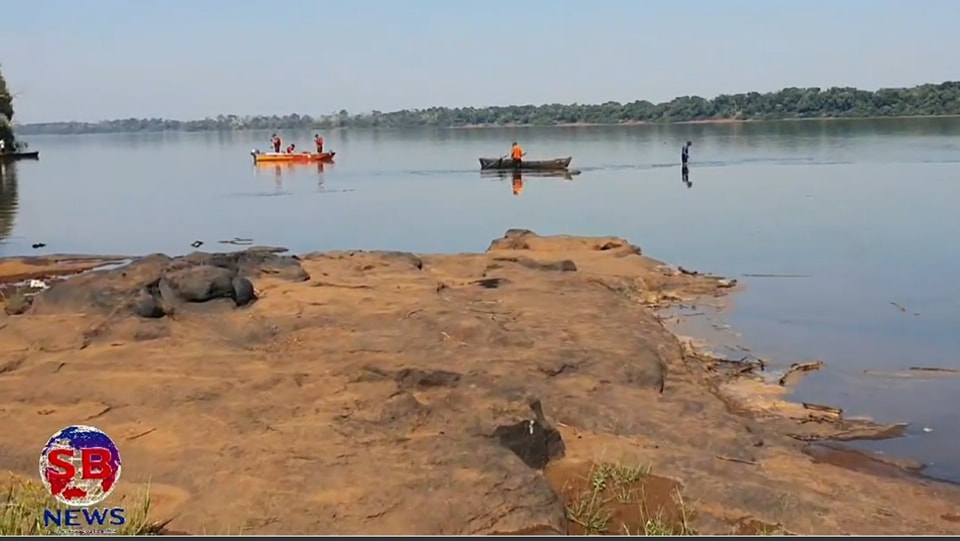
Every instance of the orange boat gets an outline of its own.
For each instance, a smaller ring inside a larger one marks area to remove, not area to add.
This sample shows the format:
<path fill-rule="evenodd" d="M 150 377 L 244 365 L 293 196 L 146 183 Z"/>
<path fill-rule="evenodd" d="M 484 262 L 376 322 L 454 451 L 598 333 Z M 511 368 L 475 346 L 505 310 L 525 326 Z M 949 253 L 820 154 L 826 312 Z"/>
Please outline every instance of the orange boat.
<path fill-rule="evenodd" d="M 255 150 L 251 152 L 255 164 L 298 163 L 332 162 L 336 153 L 335 152 L 313 153 L 308 152 L 292 153 L 262 152 Z"/>

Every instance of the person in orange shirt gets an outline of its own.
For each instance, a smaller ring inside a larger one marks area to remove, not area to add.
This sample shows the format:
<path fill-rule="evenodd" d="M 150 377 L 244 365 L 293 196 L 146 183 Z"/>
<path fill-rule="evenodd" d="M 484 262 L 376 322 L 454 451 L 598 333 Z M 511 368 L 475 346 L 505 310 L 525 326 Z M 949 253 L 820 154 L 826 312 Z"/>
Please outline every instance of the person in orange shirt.
<path fill-rule="evenodd" d="M 316 150 L 318 154 L 322 154 L 323 152 L 324 142 L 324 138 L 318 134 L 315 134 L 315 138 Z"/>
<path fill-rule="evenodd" d="M 522 160 L 525 155 L 525 153 L 515 140 L 512 145 L 511 152 L 511 157 L 513 161 L 513 165 L 515 169 L 522 169 Z"/>

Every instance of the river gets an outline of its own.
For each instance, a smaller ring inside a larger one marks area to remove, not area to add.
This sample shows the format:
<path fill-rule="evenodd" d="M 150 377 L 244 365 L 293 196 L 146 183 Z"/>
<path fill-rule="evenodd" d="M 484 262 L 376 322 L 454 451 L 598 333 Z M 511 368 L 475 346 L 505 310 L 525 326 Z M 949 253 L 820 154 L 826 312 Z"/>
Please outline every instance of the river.
<path fill-rule="evenodd" d="M 955 415 L 960 377 L 898 378 L 868 376 L 863 371 L 895 371 L 920 366 L 960 369 L 960 289 L 952 276 L 960 266 L 960 118 L 809 121 L 649 126 L 378 131 L 337 131 L 325 134 L 328 147 L 338 153 L 335 165 L 254 168 L 248 152 L 268 145 L 264 132 L 37 136 L 29 141 L 42 159 L 6 168 L 0 190 L 0 256 L 49 253 L 185 253 L 195 239 L 205 242 L 204 249 L 231 248 L 216 242 L 239 237 L 300 252 L 336 249 L 383 249 L 435 252 L 479 251 L 510 227 L 523 227 L 542 234 L 617 235 L 640 245 L 647 254 L 670 263 L 738 278 L 746 285 L 726 319 L 754 352 L 784 365 L 797 360 L 823 359 L 827 369 L 806 377 L 795 389 L 798 398 L 840 406 L 850 415 L 868 415 L 882 422 L 912 422 L 905 438 L 858 445 L 926 462 L 928 475 L 960 482 L 960 419 Z M 511 177 L 481 176 L 477 157 L 506 155 L 513 140 L 521 142 L 531 159 L 570 156 L 581 174 L 571 179 L 526 176 L 517 195 Z M 688 180 L 683 181 L 678 161 L 684 141 L 694 141 Z M 285 140 L 309 147 L 311 133 L 283 133 Z"/>

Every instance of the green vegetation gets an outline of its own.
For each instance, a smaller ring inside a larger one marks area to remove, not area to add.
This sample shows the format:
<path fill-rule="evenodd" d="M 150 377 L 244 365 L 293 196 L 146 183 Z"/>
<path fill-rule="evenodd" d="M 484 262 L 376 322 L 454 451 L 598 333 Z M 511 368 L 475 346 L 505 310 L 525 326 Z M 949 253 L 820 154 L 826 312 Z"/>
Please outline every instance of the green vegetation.
<path fill-rule="evenodd" d="M 46 528 L 43 523 L 43 509 L 66 509 L 66 507 L 54 501 L 42 486 L 34 482 L 29 482 L 11 475 L 6 484 L 8 485 L 0 496 L 0 536 L 52 535 L 56 533 L 50 528 Z M 149 514 L 151 503 L 148 490 L 145 490 L 133 503 L 124 505 L 127 511 L 126 523 L 117 529 L 116 535 L 158 535 L 163 529 L 163 524 L 150 521 Z"/>
<path fill-rule="evenodd" d="M 678 488 L 671 483 L 663 484 L 666 479 L 651 476 L 649 467 L 604 463 L 594 464 L 587 477 L 562 490 L 566 503 L 567 515 L 572 527 L 572 535 L 642 535 L 653 536 L 697 535 L 689 525 L 690 516 Z"/>
<path fill-rule="evenodd" d="M 822 118 L 851 118 L 960 115 L 960 81 L 904 88 L 869 91 L 852 88 L 787 88 L 776 92 L 721 95 L 711 99 L 694 96 L 678 97 L 669 102 L 655 104 L 648 101 L 636 101 L 628 103 L 610 102 L 598 105 L 560 104 L 493 107 L 435 108 L 350 115 L 345 109 L 334 115 L 315 117 L 301 115 L 240 117 L 235 115 L 221 115 L 215 118 L 185 121 L 158 119 L 123 119 L 98 122 L 59 122 L 22 125 L 17 130 L 23 134 L 61 134 L 184 131 L 218 131 L 260 129 L 303 130 L 341 128 L 389 128 L 533 125 L 659 123 L 732 119 L 741 120 L 760 120 Z"/>
<path fill-rule="evenodd" d="M 7 86 L 6 81 L 0 71 L 0 139 L 6 142 L 6 148 L 15 148 L 16 143 L 12 127 L 12 121 L 14 113 L 13 104 L 13 97 Z"/>

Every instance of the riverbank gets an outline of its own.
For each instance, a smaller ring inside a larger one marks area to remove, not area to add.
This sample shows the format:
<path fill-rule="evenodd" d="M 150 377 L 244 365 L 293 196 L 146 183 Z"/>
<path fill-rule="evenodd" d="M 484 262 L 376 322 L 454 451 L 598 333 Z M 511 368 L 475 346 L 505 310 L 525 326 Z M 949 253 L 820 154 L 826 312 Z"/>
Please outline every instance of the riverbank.
<path fill-rule="evenodd" d="M 314 131 L 321 129 L 328 133 L 347 131 L 396 131 L 416 129 L 457 130 L 476 130 L 512 128 L 537 128 L 608 127 L 653 126 L 712 124 L 746 124 L 790 122 L 841 121 L 859 121 L 929 119 L 947 119 L 960 118 L 960 114 L 940 115 L 871 116 L 853 117 L 828 116 L 820 117 L 788 118 L 715 118 L 681 121 L 630 121 L 614 123 L 597 123 L 581 122 L 546 124 L 486 124 L 451 126 L 424 126 L 420 125 L 404 127 L 348 127 L 335 126 L 326 128 L 306 127 L 272 128 L 239 128 L 223 130 L 214 129 L 206 130 L 152 130 L 126 131 L 122 130 L 112 131 L 85 130 L 75 131 L 64 130 L 40 131 L 30 129 L 30 124 L 15 126 L 23 135 L 111 135 L 157 133 L 199 133 L 203 132 L 224 133 L 235 132 L 280 130 L 291 131 Z M 54 121 L 54 123 L 37 123 L 37 125 L 54 124 L 62 124 Z"/>
<path fill-rule="evenodd" d="M 910 465 L 867 460 L 814 443 L 830 438 L 872 437 L 897 431 L 822 408 L 791 405 L 781 400 L 782 387 L 757 376 L 763 366 L 750 362 L 726 362 L 684 346 L 654 313 L 673 304 L 716 301 L 738 287 L 733 281 L 670 268 L 618 238 L 543 237 L 513 230 L 481 254 L 424 255 L 390 252 L 329 252 L 293 258 L 261 249 L 221 256 L 147 257 L 122 268 L 83 273 L 31 297 L 18 290 L 5 292 L 7 315 L 1 316 L 0 419 L 18 438 L 7 446 L 0 469 L 35 476 L 38 449 L 51 434 L 69 424 L 93 424 L 115 438 L 125 461 L 120 493 L 133 493 L 149 481 L 156 520 L 172 519 L 169 529 L 198 533 L 370 533 L 643 532 L 874 534 L 960 533 L 960 488 L 916 478 Z M 20 274 L 31 260 L 0 261 L 0 283 L 9 268 Z M 30 277 L 45 280 L 57 258 L 50 258 Z M 164 276 L 164 287 L 142 288 Z"/>

